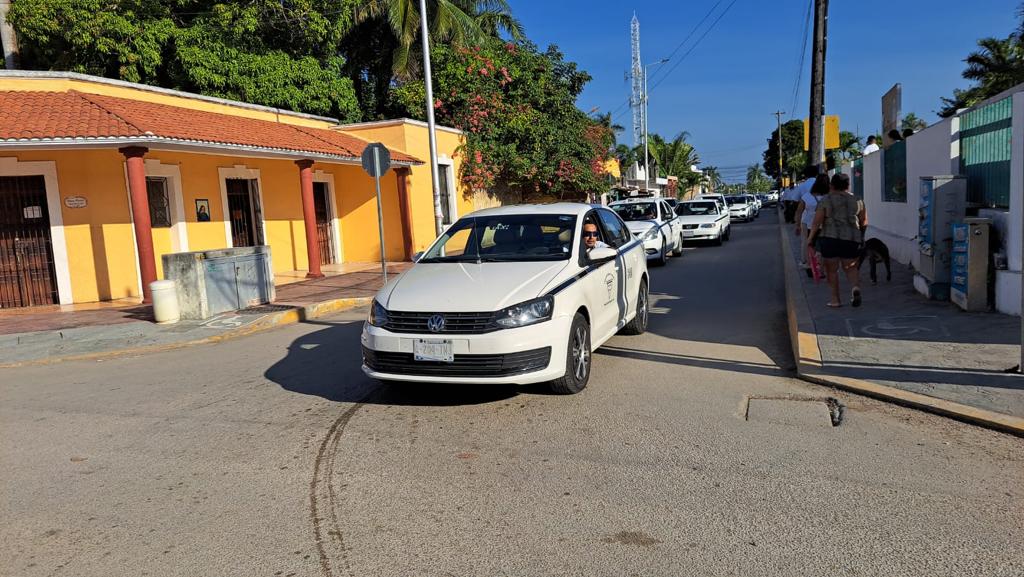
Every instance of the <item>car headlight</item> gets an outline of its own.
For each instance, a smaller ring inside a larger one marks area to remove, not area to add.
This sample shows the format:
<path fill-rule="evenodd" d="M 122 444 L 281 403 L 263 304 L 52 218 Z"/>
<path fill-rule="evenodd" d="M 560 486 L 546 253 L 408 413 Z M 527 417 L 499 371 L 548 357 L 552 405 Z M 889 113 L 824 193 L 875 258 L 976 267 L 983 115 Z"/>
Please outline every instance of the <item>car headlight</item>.
<path fill-rule="evenodd" d="M 385 326 L 388 322 L 388 311 L 378 302 L 374 300 L 370 310 L 369 317 L 367 322 L 372 326 L 379 327 Z"/>
<path fill-rule="evenodd" d="M 553 310 L 553 296 L 546 296 L 508 307 L 498 312 L 495 320 L 498 325 L 504 328 L 510 328 L 526 326 L 545 321 L 550 320 Z"/>
<path fill-rule="evenodd" d="M 714 223 L 706 223 L 700 225 L 700 228 L 715 228 L 716 224 Z"/>
<path fill-rule="evenodd" d="M 653 240 L 657 238 L 659 234 L 659 230 L 655 227 L 656 228 L 651 228 L 648 232 L 643 235 L 643 240 Z"/>

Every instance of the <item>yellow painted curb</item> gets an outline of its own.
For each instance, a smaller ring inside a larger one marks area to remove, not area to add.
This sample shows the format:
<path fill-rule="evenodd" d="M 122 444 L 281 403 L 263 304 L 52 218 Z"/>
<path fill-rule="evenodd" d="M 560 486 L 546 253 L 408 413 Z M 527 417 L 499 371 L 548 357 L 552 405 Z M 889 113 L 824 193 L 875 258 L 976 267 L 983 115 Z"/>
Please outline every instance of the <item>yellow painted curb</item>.
<path fill-rule="evenodd" d="M 294 308 L 267 315 L 247 325 L 205 338 L 200 339 L 99 352 L 63 356 L 0 364 L 0 369 L 53 364 L 69 361 L 88 360 L 97 360 L 162 352 L 203 344 L 210 344 L 259 333 L 273 328 L 308 320 L 356 307 L 371 304 L 372 297 L 334 299 L 300 307 Z"/>
<path fill-rule="evenodd" d="M 784 264 L 784 279 L 787 309 L 787 316 L 798 378 L 820 385 L 833 387 L 941 415 L 1020 436 L 1024 436 L 1024 419 L 864 380 L 830 374 L 825 371 L 820 349 L 797 268 L 792 256 L 789 238 L 785 227 L 780 225 L 780 243 Z M 802 319 L 805 326 L 800 326 Z"/>

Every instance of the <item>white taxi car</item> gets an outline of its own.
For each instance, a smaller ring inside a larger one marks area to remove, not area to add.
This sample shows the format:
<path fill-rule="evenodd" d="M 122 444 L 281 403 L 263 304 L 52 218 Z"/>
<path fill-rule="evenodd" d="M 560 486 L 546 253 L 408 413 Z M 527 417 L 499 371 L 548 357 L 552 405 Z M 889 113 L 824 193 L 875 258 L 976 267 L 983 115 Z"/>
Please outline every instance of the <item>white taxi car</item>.
<path fill-rule="evenodd" d="M 682 224 L 684 238 L 695 240 L 711 240 L 717 245 L 721 245 L 723 241 L 730 238 L 731 230 L 729 213 L 720 209 L 719 204 L 713 200 L 693 200 L 679 203 L 676 209 L 679 219 Z"/>
<path fill-rule="evenodd" d="M 730 218 L 740 220 L 744 222 L 748 222 L 754 218 L 754 208 L 749 202 L 745 195 L 731 195 L 726 197 L 726 202 L 729 208 Z"/>
<path fill-rule="evenodd" d="M 643 242 L 647 258 L 662 266 L 667 262 L 669 255 L 680 257 L 683 252 L 683 240 L 682 227 L 674 211 L 664 199 L 645 197 L 618 201 L 609 205 L 625 222 L 630 231 Z"/>
<path fill-rule="evenodd" d="M 458 220 L 421 255 L 413 267 L 378 291 L 361 336 L 364 372 L 376 379 L 427 382 L 528 384 L 547 381 L 556 393 L 575 393 L 583 389 L 590 379 L 591 353 L 619 330 L 639 335 L 647 328 L 649 280 L 643 246 L 611 209 L 585 204 L 563 203 L 501 207 L 474 212 Z"/>

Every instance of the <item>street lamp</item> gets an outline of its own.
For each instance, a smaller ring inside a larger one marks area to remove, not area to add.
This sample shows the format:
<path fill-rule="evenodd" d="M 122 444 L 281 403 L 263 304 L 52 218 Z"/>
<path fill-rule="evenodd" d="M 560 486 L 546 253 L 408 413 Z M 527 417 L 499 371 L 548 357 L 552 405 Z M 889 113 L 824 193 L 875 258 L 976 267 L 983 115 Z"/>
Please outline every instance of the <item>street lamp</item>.
<path fill-rule="evenodd" d="M 648 95 L 647 84 L 648 68 L 669 62 L 669 58 L 664 58 L 659 61 L 647 64 L 643 68 L 643 118 L 644 140 L 645 168 L 645 192 L 649 189 L 650 163 L 648 143 L 648 121 L 647 116 Z"/>

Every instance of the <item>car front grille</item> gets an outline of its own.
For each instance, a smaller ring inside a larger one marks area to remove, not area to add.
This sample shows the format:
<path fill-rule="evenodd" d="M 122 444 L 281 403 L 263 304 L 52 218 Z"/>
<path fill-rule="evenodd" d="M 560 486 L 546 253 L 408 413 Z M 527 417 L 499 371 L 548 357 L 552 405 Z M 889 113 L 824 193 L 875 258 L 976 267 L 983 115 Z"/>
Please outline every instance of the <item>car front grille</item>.
<path fill-rule="evenodd" d="M 424 334 L 481 334 L 495 331 L 501 328 L 495 321 L 495 312 L 468 312 L 446 313 L 388 311 L 388 318 L 383 328 L 393 332 Z M 444 319 L 444 328 L 439 331 L 431 331 L 428 327 L 428 319 L 436 314 L 440 314 Z"/>
<path fill-rule="evenodd" d="M 697 224 L 685 224 L 681 227 L 684 229 L 689 230 L 697 229 L 699 225 Z"/>
<path fill-rule="evenodd" d="M 415 361 L 413 353 L 388 352 L 376 351 L 363 347 L 363 363 L 371 369 L 378 372 L 394 374 L 420 376 L 477 377 L 497 377 L 517 375 L 544 369 L 550 362 L 551 346 L 517 353 L 480 355 L 468 354 L 464 355 L 456 354 L 452 363 L 433 361 Z"/>

